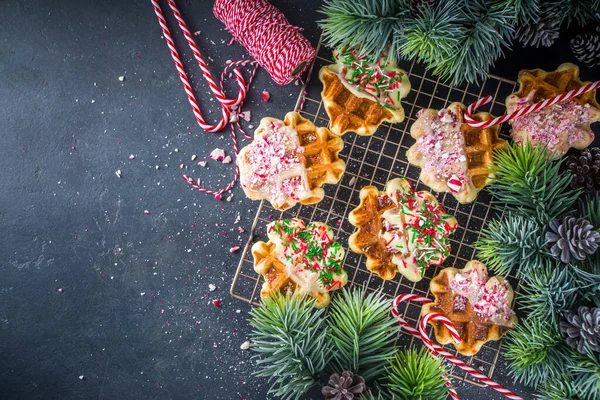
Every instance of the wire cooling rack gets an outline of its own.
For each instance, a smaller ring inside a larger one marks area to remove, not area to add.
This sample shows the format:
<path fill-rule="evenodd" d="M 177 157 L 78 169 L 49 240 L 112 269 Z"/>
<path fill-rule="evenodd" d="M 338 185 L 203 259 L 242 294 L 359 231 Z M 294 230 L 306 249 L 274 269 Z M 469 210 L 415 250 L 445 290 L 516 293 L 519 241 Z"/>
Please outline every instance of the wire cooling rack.
<path fill-rule="evenodd" d="M 451 238 L 451 254 L 441 266 L 430 268 L 421 282 L 413 283 L 398 273 L 393 280 L 385 281 L 368 271 L 365 265 L 366 257 L 354 253 L 348 249 L 348 238 L 356 230 L 347 219 L 349 212 L 359 205 L 359 192 L 364 186 L 373 185 L 382 190 L 388 180 L 398 177 L 405 177 L 411 181 L 416 190 L 431 190 L 419 181 L 420 169 L 407 163 L 406 152 L 415 141 L 410 135 L 409 130 L 416 117 L 416 113 L 423 108 L 441 109 L 455 101 L 468 105 L 484 95 L 491 94 L 497 100 L 482 109 L 496 115 L 505 113 L 505 105 L 500 102 L 515 91 L 516 82 L 491 75 L 480 85 L 449 86 L 430 74 L 422 65 L 414 62 L 409 65 L 400 65 L 408 74 L 412 89 L 403 102 L 406 118 L 401 124 L 382 124 L 373 136 L 362 137 L 349 132 L 343 136 L 345 146 L 340 155 L 346 162 L 347 169 L 338 185 L 324 185 L 325 197 L 320 203 L 313 205 L 299 205 L 284 212 L 273 209 L 268 202 L 262 201 L 254 220 L 250 237 L 244 248 L 231 288 L 232 296 L 258 305 L 263 278 L 255 273 L 250 248 L 255 241 L 266 240 L 266 224 L 281 218 L 302 218 L 305 222 L 314 221 L 324 222 L 333 228 L 336 240 L 347 249 L 344 263 L 349 279 L 347 286 L 366 286 L 368 290 L 380 290 L 391 299 L 402 293 L 413 293 L 430 298 L 429 284 L 432 278 L 443 268 L 449 266 L 462 267 L 475 256 L 474 244 L 479 237 L 485 221 L 491 218 L 501 217 L 502 210 L 490 204 L 491 197 L 487 191 L 482 191 L 474 203 L 463 205 L 458 203 L 450 193 L 440 193 L 437 197 L 449 214 L 454 215 L 458 221 L 458 229 Z M 331 63 L 330 52 L 319 44 L 317 57 L 309 72 L 309 77 L 303 89 L 305 96 L 303 110 L 299 113 L 319 126 L 328 126 L 329 120 L 321 99 L 322 86 L 318 78 L 318 71 L 323 66 Z M 493 376 L 500 353 L 501 341 L 486 343 L 479 353 L 472 357 L 465 357 L 456 353 L 453 346 L 447 346 L 448 350 L 489 377 Z M 414 303 L 402 304 L 400 310 L 408 322 L 415 326 L 419 318 L 421 306 Z M 474 381 L 462 370 L 454 369 L 454 378 L 483 387 L 478 381 Z M 399 345 L 418 345 L 410 335 L 400 335 Z M 518 281 L 511 277 L 507 278 L 518 293 Z M 508 127 L 502 126 L 499 134 L 506 139 Z M 295 108 L 300 108 L 304 98 L 301 93 Z"/>

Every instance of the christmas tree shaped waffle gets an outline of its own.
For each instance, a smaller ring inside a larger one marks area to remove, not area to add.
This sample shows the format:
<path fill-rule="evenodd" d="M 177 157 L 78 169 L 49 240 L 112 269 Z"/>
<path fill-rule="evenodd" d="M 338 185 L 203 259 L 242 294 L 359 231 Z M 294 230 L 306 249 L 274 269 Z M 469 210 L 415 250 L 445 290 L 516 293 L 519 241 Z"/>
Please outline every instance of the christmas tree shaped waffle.
<path fill-rule="evenodd" d="M 545 145 L 551 151 L 559 155 L 564 154 L 572 147 L 578 149 L 583 149 L 590 145 L 594 139 L 594 134 L 591 128 L 591 124 L 600 120 L 600 106 L 596 99 L 596 91 L 592 90 L 572 99 L 563 101 L 523 116 L 517 117 L 509 121 L 513 128 L 512 137 L 518 143 L 530 141 L 535 145 Z M 525 70 L 520 71 L 518 76 L 519 90 L 508 97 L 506 103 L 508 113 L 581 87 L 590 82 L 582 82 L 579 78 L 579 69 L 576 65 L 569 63 L 563 63 L 555 71 L 547 72 L 541 69 Z"/>
<path fill-rule="evenodd" d="M 453 103 L 445 109 L 439 111 L 431 109 L 420 110 L 417 115 L 417 119 L 411 127 L 411 136 L 416 139 L 416 143 L 407 150 L 407 158 L 410 163 L 421 168 L 420 179 L 423 183 L 438 192 L 450 192 L 461 203 L 469 203 L 475 200 L 479 191 L 483 189 L 493 177 L 488 168 L 493 162 L 493 151 L 505 146 L 505 141 L 499 138 L 499 125 L 492 126 L 487 128 L 474 128 L 463 122 L 464 105 L 460 103 Z M 485 121 L 493 118 L 492 114 L 480 112 L 472 117 L 479 121 Z"/>
<path fill-rule="evenodd" d="M 468 262 L 462 270 L 454 268 L 445 268 L 430 282 L 430 290 L 434 297 L 434 302 L 424 305 L 421 314 L 438 313 L 443 315 L 451 321 L 462 339 L 460 344 L 455 343 L 449 330 L 443 323 L 433 320 L 428 322 L 433 326 L 436 339 L 440 344 L 452 343 L 460 354 L 468 356 L 476 354 L 486 342 L 498 340 L 517 324 L 517 318 L 511 308 L 514 294 L 511 285 L 501 277 L 488 278 L 487 267 L 476 259 Z"/>
<path fill-rule="evenodd" d="M 449 254 L 450 248 L 449 236 L 457 229 L 457 220 L 447 213 L 430 192 L 414 190 L 406 179 L 396 178 L 387 183 L 385 191 L 381 192 L 374 186 L 363 187 L 360 192 L 360 205 L 349 214 L 349 220 L 358 230 L 349 237 L 349 246 L 351 250 L 367 257 L 366 268 L 384 279 L 393 279 L 398 271 L 412 282 L 421 281 L 428 266 L 441 264 Z"/>
<path fill-rule="evenodd" d="M 267 226 L 268 243 L 260 241 L 254 244 L 251 250 L 254 260 L 254 270 L 265 278 L 261 291 L 261 298 L 267 298 L 277 291 L 284 293 L 291 291 L 301 295 L 306 294 L 315 299 L 315 307 L 320 308 L 326 307 L 330 301 L 330 291 L 340 289 L 347 283 L 347 275 L 342 266 L 345 251 L 341 245 L 333 240 L 333 230 L 324 223 L 313 222 L 306 225 L 302 220 L 294 218 L 274 221 Z"/>
<path fill-rule="evenodd" d="M 360 135 L 373 135 L 380 124 L 384 122 L 398 123 L 404 121 L 404 111 L 401 104 L 401 99 L 407 96 L 410 90 L 410 83 L 405 72 L 383 55 L 378 58 L 358 55 L 353 49 L 334 52 L 335 64 L 322 67 L 319 73 L 319 77 L 323 84 L 322 98 L 327 113 L 330 119 L 330 128 L 333 133 L 341 135 L 347 132 L 354 132 Z"/>
<path fill-rule="evenodd" d="M 254 200 L 267 199 L 275 209 L 284 210 L 291 208 L 299 202 L 303 204 L 314 204 L 322 200 L 324 196 L 323 184 L 334 184 L 338 182 L 345 170 L 345 162 L 339 158 L 339 153 L 343 148 L 343 140 L 330 132 L 327 128 L 317 127 L 310 121 L 302 117 L 297 112 L 289 112 L 283 121 L 273 118 L 263 118 L 255 133 L 254 141 L 240 151 L 237 161 L 240 171 L 240 182 L 247 197 Z"/>

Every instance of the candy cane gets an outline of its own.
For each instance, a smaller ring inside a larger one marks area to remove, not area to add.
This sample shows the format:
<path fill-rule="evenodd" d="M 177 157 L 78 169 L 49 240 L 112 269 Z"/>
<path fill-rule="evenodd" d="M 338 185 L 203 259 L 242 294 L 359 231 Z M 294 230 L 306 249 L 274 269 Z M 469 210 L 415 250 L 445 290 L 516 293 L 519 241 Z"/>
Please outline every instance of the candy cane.
<path fill-rule="evenodd" d="M 481 128 L 485 128 L 502 123 L 515 118 L 534 112 L 580 95 L 594 90 L 600 87 L 600 81 L 596 81 L 562 94 L 522 108 L 487 121 L 477 121 L 472 118 L 472 115 L 476 109 L 492 101 L 493 97 L 489 95 L 474 102 L 467 108 L 464 114 L 465 122 L 472 127 Z"/>
<path fill-rule="evenodd" d="M 221 120 L 213 125 L 206 122 L 199 107 L 175 44 L 158 0 L 151 0 L 156 16 L 187 97 L 197 122 L 202 129 L 208 132 L 219 132 L 231 121 L 232 139 L 235 157 L 238 153 L 234 124 L 248 138 L 252 138 L 244 132 L 237 120 L 231 120 L 231 111 L 241 107 L 246 96 L 250 85 L 255 75 L 258 65 L 256 61 L 248 60 L 239 61 L 228 64 L 221 74 L 220 85 L 217 85 L 194 40 L 174 0 L 166 0 L 206 80 L 211 91 L 218 101 L 222 109 Z M 227 186 L 216 191 L 205 188 L 197 184 L 190 178 L 183 176 L 184 180 L 194 188 L 202 192 L 214 195 L 217 200 L 222 199 L 222 194 L 232 188 L 239 176 L 239 170 L 236 164 L 233 180 Z M 224 94 L 223 85 L 224 78 L 231 67 L 239 89 L 237 98 L 231 100 Z M 254 65 L 254 67 L 250 78 L 246 84 L 239 67 L 246 65 Z"/>
<path fill-rule="evenodd" d="M 426 315 L 421 319 L 418 330 L 414 328 L 405 320 L 401 316 L 398 310 L 399 304 L 406 301 L 415 301 L 425 305 L 432 302 L 430 299 L 413 294 L 403 294 L 395 298 L 392 304 L 392 314 L 398 318 L 398 322 L 406 332 L 422 340 L 426 347 L 434 354 L 439 354 L 483 383 L 498 391 L 511 400 L 523 400 L 523 398 L 505 388 L 462 361 L 434 342 L 429 338 L 426 331 L 428 321 L 433 320 L 438 321 L 444 324 L 449 330 L 452 336 L 456 342 L 460 343 L 461 339 L 452 322 L 442 315 L 437 313 L 431 313 Z M 450 394 L 453 398 L 457 398 Z"/>

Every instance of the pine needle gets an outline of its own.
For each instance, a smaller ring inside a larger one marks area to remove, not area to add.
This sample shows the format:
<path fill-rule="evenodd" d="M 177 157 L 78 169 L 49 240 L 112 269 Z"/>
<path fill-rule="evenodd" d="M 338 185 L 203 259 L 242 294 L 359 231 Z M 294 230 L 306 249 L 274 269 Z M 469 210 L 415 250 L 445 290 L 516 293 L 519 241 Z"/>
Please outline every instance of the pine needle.
<path fill-rule="evenodd" d="M 550 381 L 545 383 L 540 390 L 540 393 L 535 395 L 536 399 L 543 400 L 581 400 L 577 393 L 578 393 L 573 382 L 568 380 L 566 381 Z"/>
<path fill-rule="evenodd" d="M 544 240 L 541 227 L 535 220 L 519 215 L 514 215 L 509 213 L 505 218 L 490 221 L 482 231 L 482 235 L 475 245 L 478 250 L 478 257 L 497 275 L 507 276 L 514 271 L 519 278 L 537 268 L 541 265 L 547 253 L 544 247 Z"/>
<path fill-rule="evenodd" d="M 498 3 L 505 5 L 507 9 L 512 11 L 515 21 L 515 25 L 520 26 L 520 25 L 531 24 L 538 22 L 540 15 L 540 0 L 502 0 Z"/>
<path fill-rule="evenodd" d="M 507 360 L 511 361 L 510 368 L 517 381 L 530 386 L 536 387 L 548 381 L 561 380 L 565 372 L 565 365 L 567 359 L 565 347 L 557 326 L 550 321 L 531 318 L 527 318 L 510 332 L 506 341 L 506 350 L 504 355 Z"/>
<path fill-rule="evenodd" d="M 553 157 L 544 146 L 533 147 L 529 141 L 524 145 L 508 142 L 505 151 L 500 150 L 494 153 L 494 165 L 490 166 L 490 170 L 496 177 L 491 181 L 490 190 L 498 203 L 505 203 L 505 208 L 509 211 L 535 219 L 542 225 L 561 216 L 570 210 L 580 193 L 570 188 L 571 177 L 567 175 L 560 175 L 559 170 L 562 157 Z"/>
<path fill-rule="evenodd" d="M 596 400 L 600 399 L 600 361 L 597 354 L 586 356 L 577 356 L 575 365 L 569 365 L 569 371 L 573 374 L 574 378 L 575 387 L 581 399 L 586 400 Z"/>
<path fill-rule="evenodd" d="M 262 305 L 251 310 L 249 323 L 254 329 L 251 335 L 251 348 L 259 354 L 257 376 L 267 377 L 272 384 L 269 392 L 284 399 L 298 399 L 316 383 L 319 375 L 323 371 L 331 356 L 331 350 L 328 346 L 327 335 L 328 331 L 325 318 L 322 317 L 324 310 L 314 310 L 313 301 L 295 294 L 284 295 L 276 292 L 271 298 L 265 299 Z"/>
<path fill-rule="evenodd" d="M 390 300 L 379 293 L 372 292 L 366 296 L 365 290 L 353 290 L 345 289 L 334 298 L 328 315 L 330 328 L 329 337 L 334 344 L 335 349 L 330 368 L 334 372 L 339 372 L 347 370 L 357 373 L 368 381 L 381 374 L 381 366 L 392 357 L 396 350 L 392 345 L 396 339 L 399 325 L 390 315 Z"/>
<path fill-rule="evenodd" d="M 392 396 L 397 399 L 426 400 L 445 400 L 448 395 L 448 387 L 445 385 L 447 381 L 445 376 L 449 373 L 442 359 L 432 356 L 424 347 L 418 350 L 412 349 L 400 350 L 392 360 L 386 369 L 387 377 L 387 382 L 384 386 Z"/>
<path fill-rule="evenodd" d="M 564 266 L 558 267 L 553 262 L 549 261 L 545 263 L 545 265 L 524 277 L 523 284 L 524 296 L 520 297 L 520 304 L 527 312 L 527 318 L 551 321 L 554 325 L 558 325 L 562 313 L 573 308 L 576 302 L 581 299 L 579 291 L 580 286 L 577 277 L 575 268 L 571 266 Z"/>

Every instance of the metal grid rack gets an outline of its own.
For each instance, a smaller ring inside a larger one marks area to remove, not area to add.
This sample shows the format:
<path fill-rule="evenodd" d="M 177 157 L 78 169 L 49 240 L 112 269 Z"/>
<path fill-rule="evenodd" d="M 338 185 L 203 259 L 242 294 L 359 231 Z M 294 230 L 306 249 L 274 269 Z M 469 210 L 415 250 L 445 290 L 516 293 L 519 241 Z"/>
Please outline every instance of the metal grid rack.
<path fill-rule="evenodd" d="M 324 185 L 325 197 L 320 203 L 313 205 L 299 205 L 284 212 L 273 209 L 268 202 L 262 201 L 254 220 L 249 241 L 245 245 L 231 288 L 232 297 L 256 304 L 260 301 L 262 278 L 254 272 L 250 248 L 255 241 L 266 240 L 265 228 L 268 223 L 281 218 L 302 218 L 305 222 L 314 221 L 324 222 L 333 228 L 336 239 L 348 250 L 348 239 L 355 229 L 347 219 L 349 212 L 358 206 L 360 188 L 373 184 L 382 190 L 388 180 L 398 177 L 405 177 L 411 181 L 416 190 L 431 190 L 419 181 L 420 169 L 407 163 L 405 152 L 415 142 L 408 131 L 416 118 L 416 113 L 423 108 L 440 109 L 452 102 L 459 101 L 467 105 L 475 101 L 483 95 L 490 94 L 494 96 L 495 101 L 483 109 L 499 116 L 505 112 L 505 105 L 501 102 L 515 90 L 515 82 L 491 75 L 480 86 L 468 85 L 457 87 L 449 86 L 430 74 L 422 65 L 413 62 L 409 65 L 400 65 L 408 74 L 412 87 L 410 93 L 403 101 L 406 118 L 401 124 L 382 124 L 373 136 L 360 136 L 350 133 L 344 135 L 345 146 L 340 155 L 346 162 L 347 169 L 338 185 Z M 443 267 L 454 266 L 461 268 L 476 255 L 474 245 L 479 236 L 486 220 L 500 216 L 502 212 L 499 208 L 490 205 L 491 196 L 484 189 L 473 204 L 460 205 L 450 193 L 439 193 L 437 197 L 449 214 L 454 215 L 458 221 L 459 227 L 451 239 L 452 253 L 441 266 L 429 269 L 423 279 L 417 283 L 410 282 L 399 273 L 393 280 L 385 281 L 366 270 L 365 257 L 347 250 L 344 263 L 349 279 L 347 286 L 366 286 L 368 290 L 380 290 L 391 299 L 402 293 L 415 293 L 429 298 L 429 282 Z M 327 126 L 329 121 L 321 100 L 321 85 L 318 79 L 318 71 L 324 65 L 330 64 L 330 52 L 319 44 L 317 57 L 309 73 L 309 78 L 304 87 L 305 103 L 301 114 L 319 126 Z M 491 378 L 495 372 L 502 341 L 486 343 L 476 356 L 471 357 L 457 356 Z M 416 326 L 422 306 L 414 303 L 401 305 L 401 311 L 407 321 Z M 454 369 L 454 378 L 480 386 L 484 386 L 459 369 Z M 400 335 L 399 344 L 408 346 L 417 345 L 409 335 Z M 507 278 L 518 293 L 518 281 L 511 277 Z M 508 126 L 502 126 L 500 135 L 507 139 Z M 457 355 L 453 346 L 446 346 L 449 351 Z M 302 102 L 302 93 L 296 105 L 297 110 Z"/>

